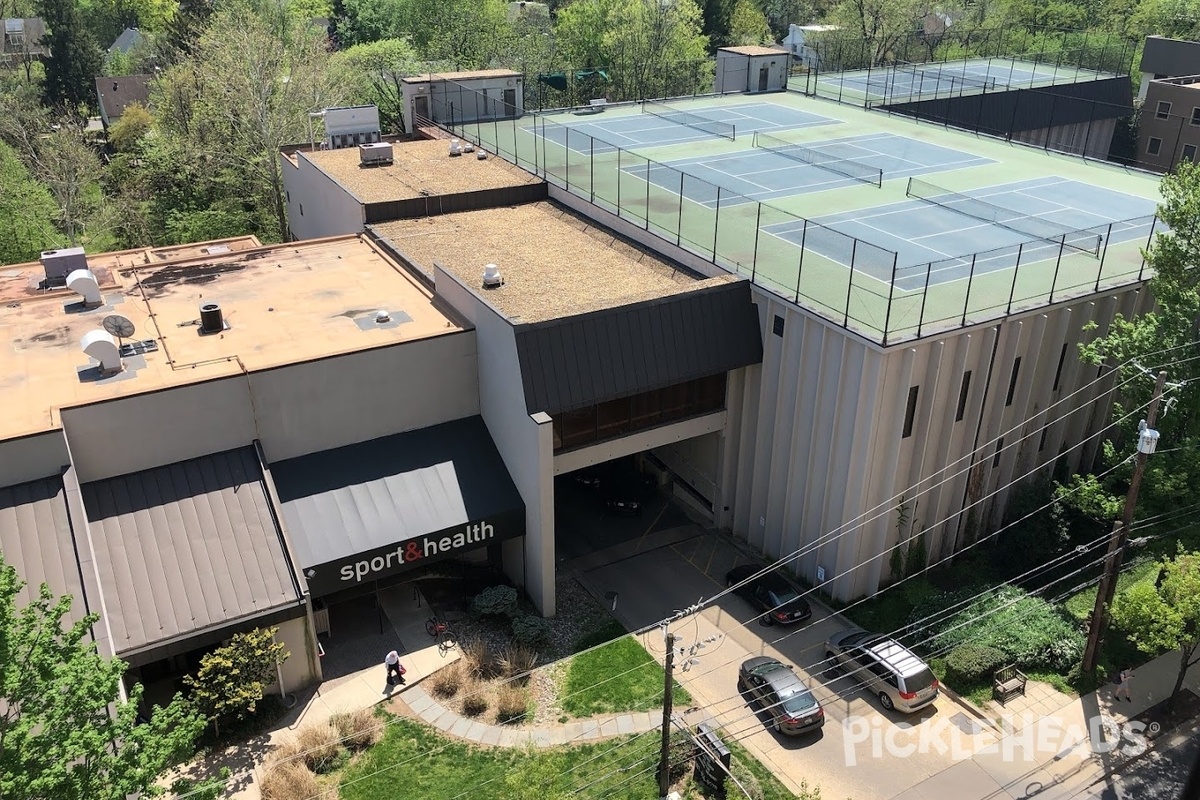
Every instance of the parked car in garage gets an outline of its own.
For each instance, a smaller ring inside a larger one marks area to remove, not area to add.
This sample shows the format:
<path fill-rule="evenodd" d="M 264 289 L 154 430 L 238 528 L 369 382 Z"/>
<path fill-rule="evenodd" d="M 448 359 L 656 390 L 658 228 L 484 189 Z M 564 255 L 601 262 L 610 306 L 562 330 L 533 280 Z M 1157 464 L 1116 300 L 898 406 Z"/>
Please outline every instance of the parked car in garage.
<path fill-rule="evenodd" d="M 771 717 L 773 726 L 777 732 L 787 735 L 796 735 L 818 730 L 823 726 L 825 719 L 824 711 L 805 683 L 797 676 L 792 667 L 766 656 L 758 656 L 743 662 L 739 668 L 738 689 L 750 695 L 754 703 Z"/>
<path fill-rule="evenodd" d="M 763 624 L 792 624 L 809 619 L 812 615 L 811 607 L 802 594 L 803 590 L 780 571 L 776 570 L 764 574 L 737 588 L 734 591 L 763 613 L 761 617 Z M 726 574 L 726 587 L 736 586 L 762 570 L 759 566 L 748 564 L 735 567 Z"/>
<path fill-rule="evenodd" d="M 904 646 L 887 636 L 853 628 L 829 638 L 825 643 L 826 658 L 831 668 L 841 669 L 856 680 L 861 681 L 865 689 L 877 696 L 884 709 L 913 713 L 932 703 L 939 695 L 939 683 L 926 663 Z"/>

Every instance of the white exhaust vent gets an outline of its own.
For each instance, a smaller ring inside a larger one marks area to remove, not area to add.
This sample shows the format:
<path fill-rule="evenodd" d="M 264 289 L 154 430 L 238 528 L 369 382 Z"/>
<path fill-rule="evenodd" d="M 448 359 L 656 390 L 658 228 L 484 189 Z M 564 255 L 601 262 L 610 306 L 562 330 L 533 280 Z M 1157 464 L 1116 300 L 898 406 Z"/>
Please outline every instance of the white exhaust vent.
<path fill-rule="evenodd" d="M 105 331 L 97 329 L 90 331 L 83 336 L 81 343 L 83 352 L 100 363 L 99 369 L 102 375 L 111 375 L 122 371 L 122 364 L 117 343 L 112 336 Z"/>
<path fill-rule="evenodd" d="M 457 156 L 461 155 L 462 151 L 460 140 L 457 138 L 452 138 L 450 142 L 449 151 L 449 156 Z"/>
<path fill-rule="evenodd" d="M 503 279 L 497 264 L 487 264 L 484 269 L 483 278 L 483 286 L 489 288 L 497 287 L 503 285 Z"/>
<path fill-rule="evenodd" d="M 90 270 L 85 268 L 72 271 L 66 278 L 66 284 L 68 288 L 81 296 L 85 307 L 90 308 L 98 307 L 104 303 L 100 290 L 98 280 Z"/>

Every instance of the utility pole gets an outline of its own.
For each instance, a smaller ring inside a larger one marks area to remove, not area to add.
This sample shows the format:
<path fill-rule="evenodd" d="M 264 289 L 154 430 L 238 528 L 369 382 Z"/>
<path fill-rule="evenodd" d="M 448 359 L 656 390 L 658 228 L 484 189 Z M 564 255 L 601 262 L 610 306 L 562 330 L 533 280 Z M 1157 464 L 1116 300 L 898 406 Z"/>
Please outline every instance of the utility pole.
<path fill-rule="evenodd" d="M 670 786 L 669 766 L 670 754 L 671 723 L 673 700 L 673 667 L 674 663 L 675 635 L 667 631 L 665 635 L 665 643 L 666 647 L 664 677 L 664 692 L 660 760 L 658 771 L 659 798 L 667 798 Z"/>
<path fill-rule="evenodd" d="M 1159 434 L 1153 429 L 1167 373 L 1160 370 L 1145 420 L 1139 425 L 1138 452 L 1126 497 L 1121 520 L 1114 525 L 1109 541 L 1102 575 L 1098 587 L 1096 601 L 1090 620 L 1088 635 L 1082 666 L 1083 672 L 1092 672 L 1095 667 L 1101 642 L 1108 623 L 1108 613 L 1115 595 L 1115 588 L 1133 518 L 1138 492 L 1148 455 L 1154 451 Z"/>

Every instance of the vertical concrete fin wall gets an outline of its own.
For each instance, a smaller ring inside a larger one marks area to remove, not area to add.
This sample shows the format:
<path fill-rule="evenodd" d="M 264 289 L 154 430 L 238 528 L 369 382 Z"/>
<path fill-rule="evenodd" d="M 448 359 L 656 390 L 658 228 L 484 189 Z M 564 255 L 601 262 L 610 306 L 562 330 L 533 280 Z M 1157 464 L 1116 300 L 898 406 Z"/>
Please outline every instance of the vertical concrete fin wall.
<path fill-rule="evenodd" d="M 294 239 L 301 240 L 362 232 L 365 226 L 363 204 L 324 171 L 316 166 L 305 152 L 297 151 L 291 156 L 280 154 L 280 161 L 287 201 L 288 225 Z M 302 208 L 301 197 L 307 202 Z"/>
<path fill-rule="evenodd" d="M 478 356 L 478 407 L 497 448 L 526 506 L 526 525 L 521 563 L 513 564 L 517 545 L 507 543 L 502 550 L 505 571 L 516 581 L 523 584 L 529 597 L 544 616 L 555 615 L 553 484 L 553 442 L 550 418 L 543 414 L 530 415 L 527 409 L 513 326 L 489 306 L 457 277 L 435 265 L 435 284 L 437 297 L 454 308 L 474 325 Z"/>
<path fill-rule="evenodd" d="M 997 528 L 1018 480 L 1038 471 L 1075 470 L 1091 462 L 1112 401 L 1115 376 L 1103 376 L 1079 361 L 1079 344 L 1107 331 L 1115 315 L 1142 312 L 1149 303 L 1147 293 L 1135 287 L 1105 297 L 1039 310 L 995 324 L 886 350 L 831 327 L 807 312 L 756 288 L 764 326 L 764 366 L 745 370 L 745 380 L 731 381 L 724 463 L 729 475 L 720 519 L 769 556 L 779 557 L 806 550 L 793 566 L 802 577 L 813 582 L 820 565 L 834 594 L 844 600 L 873 592 L 892 581 L 889 548 L 923 533 L 929 561 L 940 559 Z M 918 387 L 910 436 L 903 436 L 910 388 Z M 897 512 L 900 494 L 906 495 L 903 525 Z M 776 314 L 783 319 L 783 336 L 774 335 Z M 997 439 L 1003 435 L 1006 448 L 996 461 Z M 1012 378 L 1015 359 L 1022 359 L 1015 383 Z M 1095 332 L 1084 329 L 1091 320 L 1099 325 Z M 1041 426 L 1051 421 L 1043 444 Z M 966 371 L 972 375 L 963 392 Z"/>
<path fill-rule="evenodd" d="M 0 442 L 0 488 L 36 480 L 58 474 L 71 462 L 63 429 L 21 437 Z"/>

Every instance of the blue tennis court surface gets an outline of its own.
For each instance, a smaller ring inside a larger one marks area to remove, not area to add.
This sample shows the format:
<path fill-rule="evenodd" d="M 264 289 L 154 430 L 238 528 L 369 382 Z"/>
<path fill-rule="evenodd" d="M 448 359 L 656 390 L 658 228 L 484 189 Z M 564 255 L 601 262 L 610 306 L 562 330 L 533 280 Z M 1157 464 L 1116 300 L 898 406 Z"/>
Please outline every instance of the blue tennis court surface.
<path fill-rule="evenodd" d="M 930 283 L 940 283 L 1014 266 L 1018 247 L 1022 264 L 1057 257 L 1061 246 L 989 222 L 977 221 L 955 210 L 916 199 L 814 219 L 819 225 L 878 245 L 898 253 L 897 289 L 918 290 L 926 281 L 926 265 L 937 261 L 929 278 Z M 1139 224 L 1113 225 L 1110 236 L 1107 225 L 1155 214 L 1153 201 L 1055 176 L 999 185 L 963 194 L 1012 211 L 1012 217 L 1034 216 L 1067 230 L 1094 230 L 1103 237 L 1102 246 L 1146 237 L 1147 228 Z M 764 231 L 842 262 L 838 254 L 845 248 L 822 248 L 820 229 L 811 227 L 805 239 L 802 222 L 767 226 Z M 873 276 L 890 282 L 891 274 Z"/>
<path fill-rule="evenodd" d="M 641 113 L 579 123 L 529 128 L 530 132 L 576 151 L 600 154 L 613 151 L 618 147 L 627 149 L 682 144 L 715 139 L 714 135 L 647 113 Z M 755 131 L 774 131 L 844 123 L 839 120 L 770 103 L 747 103 L 735 105 L 696 108 L 690 105 L 686 107 L 687 113 L 715 122 L 729 123 L 735 126 L 738 137 L 748 140 Z"/>
<path fill-rule="evenodd" d="M 716 206 L 716 186 L 748 199 L 762 201 L 856 185 L 858 181 L 826 168 L 803 163 L 766 149 L 755 149 L 719 156 L 699 157 L 649 165 L 637 164 L 624 167 L 624 171 L 667 189 L 679 192 L 681 170 L 708 183 L 684 182 L 683 191 L 686 198 L 711 208 Z M 891 133 L 876 133 L 803 143 L 806 147 L 833 158 L 846 159 L 861 165 L 882 169 L 884 179 L 907 177 L 994 163 L 990 159 Z M 738 199 L 722 195 L 721 206 L 736 203 Z"/>
<path fill-rule="evenodd" d="M 975 91 L 991 91 L 1055 83 L 1061 74 L 1054 64 L 1033 64 L 1026 62 L 994 60 L 909 65 L 903 64 L 868 70 L 845 72 L 825 79 L 870 95 L 903 96 L 969 93 Z"/>

